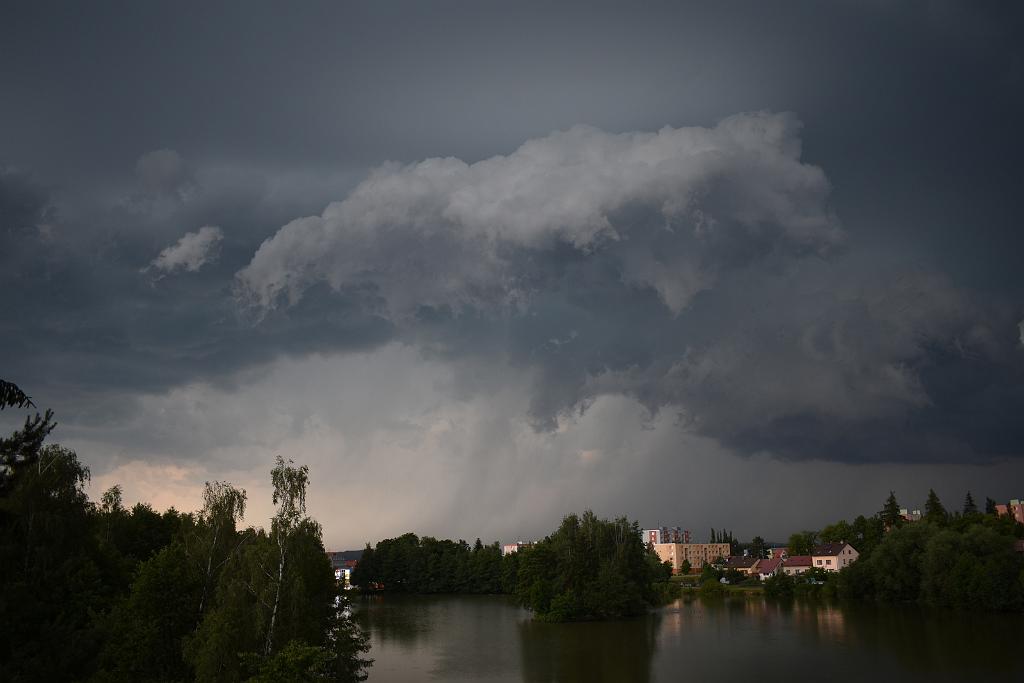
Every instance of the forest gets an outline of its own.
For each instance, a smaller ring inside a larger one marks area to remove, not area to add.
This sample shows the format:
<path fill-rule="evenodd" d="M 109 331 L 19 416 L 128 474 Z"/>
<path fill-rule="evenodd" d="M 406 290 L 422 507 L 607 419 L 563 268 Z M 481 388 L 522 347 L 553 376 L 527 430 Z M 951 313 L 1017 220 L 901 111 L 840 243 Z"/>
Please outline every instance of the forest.
<path fill-rule="evenodd" d="M 309 470 L 279 456 L 270 472 L 275 510 L 270 528 L 240 527 L 247 503 L 246 492 L 225 482 L 207 482 L 201 510 L 186 513 L 171 509 L 159 513 L 143 502 L 125 508 L 119 486 L 110 487 L 95 504 L 85 495 L 90 473 L 74 451 L 46 441 L 55 427 L 52 412 L 27 418 L 23 427 L 0 441 L 0 631 L 0 681 L 355 681 L 367 678 L 369 641 L 353 621 L 322 545 L 320 525 L 305 513 Z"/>

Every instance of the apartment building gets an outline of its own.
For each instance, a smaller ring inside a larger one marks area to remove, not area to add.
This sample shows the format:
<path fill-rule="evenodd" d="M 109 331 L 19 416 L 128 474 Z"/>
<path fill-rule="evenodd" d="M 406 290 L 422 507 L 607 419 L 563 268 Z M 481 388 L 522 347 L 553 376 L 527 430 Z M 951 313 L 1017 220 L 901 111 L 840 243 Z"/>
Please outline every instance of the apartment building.
<path fill-rule="evenodd" d="M 710 563 L 719 558 L 729 557 L 730 551 L 730 545 L 725 543 L 688 544 L 684 543 L 657 543 L 653 545 L 655 551 L 662 562 L 670 562 L 674 573 L 679 573 L 684 561 L 688 561 L 692 569 L 701 569 L 706 563 Z"/>

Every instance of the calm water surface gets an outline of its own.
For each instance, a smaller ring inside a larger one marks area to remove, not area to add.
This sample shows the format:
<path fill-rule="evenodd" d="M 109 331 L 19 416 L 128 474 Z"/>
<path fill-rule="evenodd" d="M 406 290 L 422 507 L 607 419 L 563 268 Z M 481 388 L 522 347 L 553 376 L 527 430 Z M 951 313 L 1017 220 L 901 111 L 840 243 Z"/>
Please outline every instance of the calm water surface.
<path fill-rule="evenodd" d="M 357 604 L 359 620 L 370 631 L 375 662 L 368 680 L 380 683 L 414 681 L 680 681 L 687 680 L 760 682 L 767 681 L 1024 681 L 1024 617 L 1017 615 L 967 614 L 911 609 L 774 603 L 758 597 L 709 602 L 683 599 L 638 620 L 579 624 L 544 624 L 532 622 L 528 613 L 501 596 L 457 596 L 413 597 L 388 595 L 362 598 Z"/>

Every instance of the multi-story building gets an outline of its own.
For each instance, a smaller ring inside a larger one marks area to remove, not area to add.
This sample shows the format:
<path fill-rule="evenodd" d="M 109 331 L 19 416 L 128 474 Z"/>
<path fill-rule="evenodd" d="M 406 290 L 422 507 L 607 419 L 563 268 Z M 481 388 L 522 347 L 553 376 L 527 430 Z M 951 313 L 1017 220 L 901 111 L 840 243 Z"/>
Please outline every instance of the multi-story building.
<path fill-rule="evenodd" d="M 1011 499 L 1008 505 L 996 504 L 996 511 L 999 516 L 1010 515 L 1019 523 L 1024 524 L 1024 504 L 1018 499 Z"/>
<path fill-rule="evenodd" d="M 730 547 L 728 543 L 689 544 L 679 543 L 657 543 L 653 545 L 655 551 L 662 562 L 670 562 L 674 573 L 679 573 L 684 561 L 689 562 L 691 569 L 700 569 L 706 564 L 714 562 L 718 558 L 729 557 Z"/>
<path fill-rule="evenodd" d="M 690 541 L 690 531 L 682 529 L 678 527 L 661 527 L 642 530 L 641 534 L 645 543 L 659 544 L 666 543 L 683 543 L 688 544 Z"/>
<path fill-rule="evenodd" d="M 516 543 L 508 544 L 503 544 L 501 549 L 503 556 L 515 553 L 522 549 L 532 547 L 533 543 L 529 542 L 525 543 L 518 540 Z"/>
<path fill-rule="evenodd" d="M 812 554 L 812 566 L 832 572 L 836 572 L 854 562 L 860 553 L 849 544 L 844 542 L 835 542 L 814 547 Z"/>
<path fill-rule="evenodd" d="M 920 521 L 922 516 L 921 510 L 909 510 L 904 508 L 900 510 L 900 515 L 905 521 L 912 522 Z"/>

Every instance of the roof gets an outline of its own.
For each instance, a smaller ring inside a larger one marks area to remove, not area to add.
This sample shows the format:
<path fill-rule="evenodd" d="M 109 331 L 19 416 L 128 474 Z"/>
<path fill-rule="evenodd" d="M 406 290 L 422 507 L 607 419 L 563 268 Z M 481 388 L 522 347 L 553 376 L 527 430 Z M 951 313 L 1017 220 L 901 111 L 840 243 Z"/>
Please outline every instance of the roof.
<path fill-rule="evenodd" d="M 772 559 L 764 559 L 760 560 L 757 566 L 758 571 L 763 574 L 772 573 L 777 570 L 784 560 L 781 558 L 776 558 Z"/>
<path fill-rule="evenodd" d="M 731 556 L 727 558 L 726 557 L 725 566 L 729 568 L 750 568 L 757 562 L 759 558 L 750 556 Z"/>
<path fill-rule="evenodd" d="M 795 566 L 812 566 L 812 556 L 792 556 L 784 560 L 784 566 L 794 567 Z"/>
<path fill-rule="evenodd" d="M 842 542 L 834 542 L 816 546 L 815 547 L 812 553 L 813 556 L 838 556 L 849 544 Z"/>

